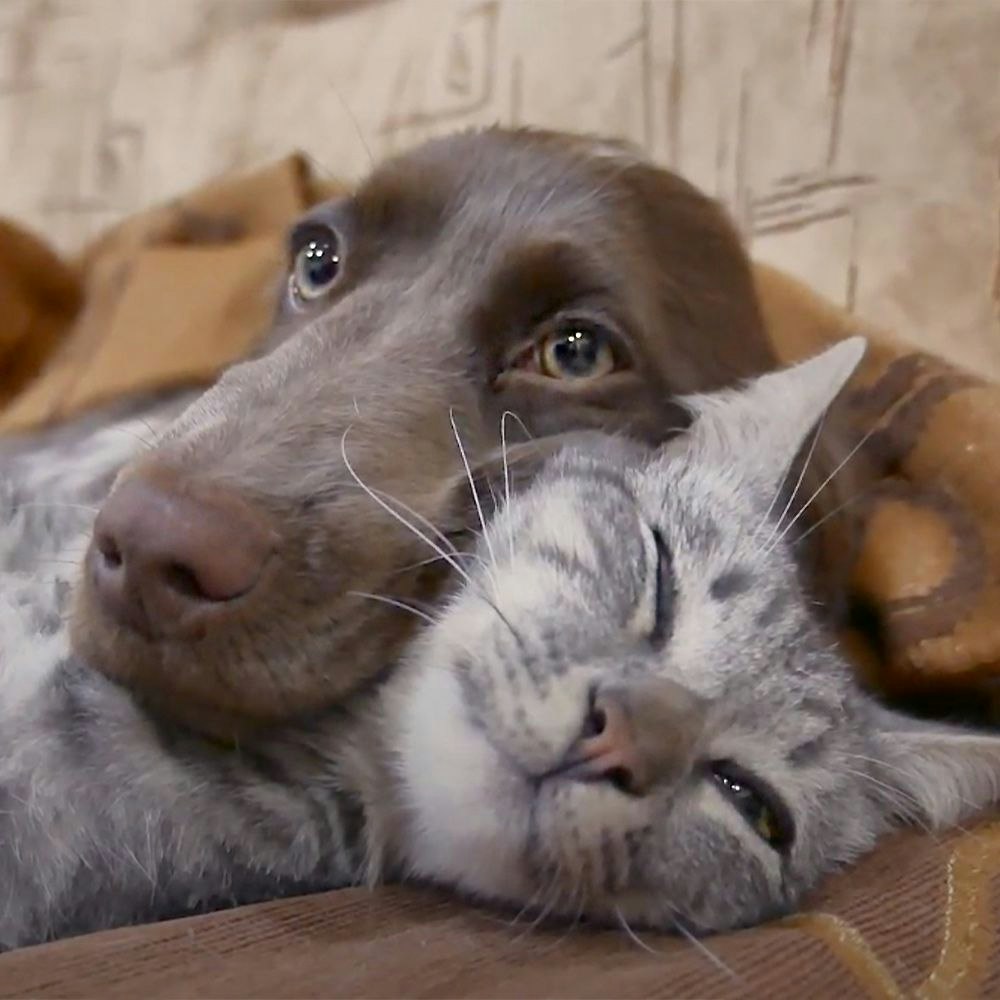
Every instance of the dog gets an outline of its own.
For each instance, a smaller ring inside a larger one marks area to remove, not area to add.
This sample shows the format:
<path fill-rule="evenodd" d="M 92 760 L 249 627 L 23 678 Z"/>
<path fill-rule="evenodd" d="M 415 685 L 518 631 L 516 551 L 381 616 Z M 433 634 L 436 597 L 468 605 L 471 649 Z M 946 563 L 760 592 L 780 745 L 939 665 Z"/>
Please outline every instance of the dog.
<path fill-rule="evenodd" d="M 314 207 L 290 231 L 286 292 L 264 351 L 233 367 L 182 411 L 151 449 L 139 449 L 122 470 L 106 467 L 87 497 L 102 504 L 87 546 L 69 620 L 72 646 L 90 666 L 131 689 L 158 716 L 227 741 L 316 713 L 372 682 L 405 642 L 415 620 L 393 603 L 434 601 L 447 581 L 443 566 L 368 495 L 370 491 L 453 542 L 468 533 L 468 503 L 455 483 L 496 474 L 502 449 L 515 479 L 547 443 L 569 432 L 597 428 L 659 442 L 687 425 L 678 395 L 716 389 L 775 368 L 741 239 L 721 207 L 690 184 L 617 142 L 543 131 L 493 128 L 436 139 L 377 167 L 351 196 Z M 85 447 L 101 417 L 93 417 L 71 447 Z M 21 460 L 43 462 L 30 441 L 18 444 Z"/>

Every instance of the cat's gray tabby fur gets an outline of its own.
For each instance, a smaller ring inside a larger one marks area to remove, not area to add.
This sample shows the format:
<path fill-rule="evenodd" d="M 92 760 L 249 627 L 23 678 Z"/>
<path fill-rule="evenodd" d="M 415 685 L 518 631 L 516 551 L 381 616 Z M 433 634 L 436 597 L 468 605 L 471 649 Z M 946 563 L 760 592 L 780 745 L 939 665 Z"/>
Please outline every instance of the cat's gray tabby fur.
<path fill-rule="evenodd" d="M 774 497 L 795 453 L 861 357 L 860 341 L 849 341 L 794 369 L 769 375 L 739 391 L 693 399 L 693 428 L 657 452 L 598 434 L 547 463 L 533 484 L 495 515 L 447 604 L 384 683 L 333 714 L 254 746 L 230 751 L 157 727 L 122 690 L 65 658 L 20 688 L 8 664 L 0 675 L 0 946 L 9 947 L 80 931 L 314 888 L 414 876 L 484 899 L 604 920 L 709 931 L 748 924 L 792 908 L 821 877 L 858 857 L 899 820 L 948 825 L 996 800 L 1000 739 L 911 722 L 880 708 L 860 690 L 830 637 L 816 622 L 799 587 Z M 586 755 L 610 729 L 616 711 L 618 729 L 598 757 Z"/>

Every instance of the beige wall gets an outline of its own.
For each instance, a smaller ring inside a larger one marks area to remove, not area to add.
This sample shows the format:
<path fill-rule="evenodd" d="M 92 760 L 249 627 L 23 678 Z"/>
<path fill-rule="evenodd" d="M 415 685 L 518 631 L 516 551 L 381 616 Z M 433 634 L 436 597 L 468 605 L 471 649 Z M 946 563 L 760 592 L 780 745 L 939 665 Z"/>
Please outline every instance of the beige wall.
<path fill-rule="evenodd" d="M 339 175 L 358 176 L 369 160 L 435 133 L 495 121 L 594 130 L 630 138 L 728 203 L 759 256 L 803 276 L 838 301 L 975 367 L 1000 374 L 1000 0 L 562 0 L 309 2 L 297 0 L 0 0 L 0 212 L 21 218 L 69 250 L 123 214 L 195 184 L 207 176 L 302 148 Z"/>

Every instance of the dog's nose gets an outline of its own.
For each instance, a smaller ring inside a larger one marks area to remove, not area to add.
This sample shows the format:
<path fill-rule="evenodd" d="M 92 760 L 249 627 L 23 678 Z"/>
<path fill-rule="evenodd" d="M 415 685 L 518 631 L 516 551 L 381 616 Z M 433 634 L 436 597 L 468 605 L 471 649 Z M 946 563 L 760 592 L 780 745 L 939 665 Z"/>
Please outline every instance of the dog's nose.
<path fill-rule="evenodd" d="M 100 605 L 112 619 L 149 637 L 179 635 L 230 609 L 235 601 L 255 589 L 278 540 L 265 515 L 234 493 L 215 485 L 188 483 L 177 471 L 161 466 L 148 466 L 122 483 L 111 495 L 96 518 L 88 560 L 90 576 Z"/>

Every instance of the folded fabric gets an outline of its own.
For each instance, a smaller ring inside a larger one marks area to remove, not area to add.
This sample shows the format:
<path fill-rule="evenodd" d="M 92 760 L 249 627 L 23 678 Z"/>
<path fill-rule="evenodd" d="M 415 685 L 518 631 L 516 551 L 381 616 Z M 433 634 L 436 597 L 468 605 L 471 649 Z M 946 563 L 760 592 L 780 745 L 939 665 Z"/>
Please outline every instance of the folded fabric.
<path fill-rule="evenodd" d="M 819 573 L 837 574 L 859 627 L 843 637 L 846 646 L 867 680 L 894 696 L 956 691 L 987 699 L 1000 675 L 1000 442 L 1000 387 L 908 346 L 904 339 L 865 327 L 783 273 L 758 264 L 755 275 L 767 326 L 778 359 L 790 363 L 858 330 L 869 337 L 871 349 L 836 413 L 857 447 L 849 456 L 851 495 L 830 487 L 815 498 L 824 561 Z M 126 395 L 211 381 L 221 369 L 250 352 L 269 326 L 282 276 L 288 223 L 311 204 L 347 190 L 338 181 L 318 181 L 297 153 L 250 175 L 220 179 L 172 202 L 124 221 L 87 249 L 76 262 L 64 264 L 36 238 L 0 222 L 0 301 L 6 322 L 0 333 L 0 433 L 30 430 Z"/>
<path fill-rule="evenodd" d="M 170 203 L 129 218 L 92 244 L 71 267 L 63 264 L 36 241 L 11 226 L 0 227 L 0 291 L 6 315 L 8 293 L 24 319 L 0 337 L 0 413 L 0 432 L 25 430 L 68 418 L 89 408 L 126 395 L 211 380 L 222 368 L 248 353 L 271 320 L 285 256 L 284 245 L 288 223 L 310 205 L 347 189 L 336 182 L 318 182 L 301 155 L 292 155 L 256 173 L 216 181 Z M 42 354 L 49 354 L 44 370 L 39 371 Z"/>

